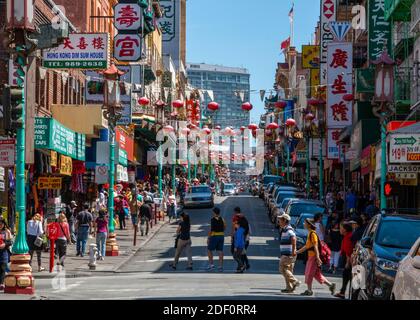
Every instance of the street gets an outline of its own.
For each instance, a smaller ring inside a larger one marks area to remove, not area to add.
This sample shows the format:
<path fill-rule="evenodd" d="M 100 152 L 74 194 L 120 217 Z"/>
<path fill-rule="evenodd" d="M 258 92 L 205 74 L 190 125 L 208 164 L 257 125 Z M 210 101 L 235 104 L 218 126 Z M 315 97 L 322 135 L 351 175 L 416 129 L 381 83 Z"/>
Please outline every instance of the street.
<path fill-rule="evenodd" d="M 285 287 L 284 278 L 278 272 L 279 245 L 276 238 L 277 232 L 269 221 L 262 200 L 245 193 L 238 196 L 226 197 L 217 197 L 215 205 L 219 207 L 228 226 L 227 230 L 231 230 L 231 218 L 234 207 L 239 206 L 249 219 L 251 226 L 251 243 L 248 253 L 251 269 L 242 274 L 234 274 L 236 264 L 230 254 L 230 238 L 226 236 L 224 273 L 206 272 L 207 260 L 206 240 L 212 209 L 189 209 L 185 211 L 191 215 L 194 271 L 186 271 L 186 258 L 182 258 L 175 272 L 167 265 L 172 261 L 175 249 L 173 248 L 176 223 L 167 224 L 136 254 L 115 273 L 106 273 L 100 276 L 60 279 L 66 282 L 62 289 L 57 289 L 57 280 L 38 279 L 37 284 L 36 298 L 51 299 L 153 299 L 231 299 L 239 300 L 250 299 L 303 299 L 299 294 L 304 291 L 304 266 L 302 262 L 298 262 L 295 268 L 295 273 L 302 284 L 295 294 L 283 294 L 279 291 Z M 308 299 L 331 299 L 328 288 L 315 283 L 314 288 L 315 295 Z M 339 286 L 342 281 L 338 273 L 332 280 Z"/>

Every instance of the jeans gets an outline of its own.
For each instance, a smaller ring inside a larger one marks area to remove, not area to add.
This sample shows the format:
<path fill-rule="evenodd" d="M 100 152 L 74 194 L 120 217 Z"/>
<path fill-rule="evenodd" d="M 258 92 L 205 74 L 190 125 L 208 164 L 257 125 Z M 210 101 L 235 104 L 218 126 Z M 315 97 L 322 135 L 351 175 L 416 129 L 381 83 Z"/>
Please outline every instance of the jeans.
<path fill-rule="evenodd" d="M 71 240 L 72 243 L 75 243 L 77 241 L 75 231 L 75 225 L 74 221 L 69 221 L 68 224 L 69 224 L 69 228 Z"/>
<path fill-rule="evenodd" d="M 85 250 L 88 237 L 89 230 L 89 226 L 79 226 L 78 230 L 77 239 L 77 244 L 76 246 L 77 254 L 81 254 L 83 255 L 85 254 Z"/>
<path fill-rule="evenodd" d="M 106 253 L 106 245 L 107 233 L 105 232 L 98 232 L 96 237 L 96 241 L 97 247 L 99 254 L 100 257 L 105 257 Z"/>
<path fill-rule="evenodd" d="M 234 257 L 235 261 L 238 263 L 238 270 L 244 268 L 244 264 L 243 255 L 244 249 L 241 249 L 237 248 L 235 252 L 234 250 Z"/>

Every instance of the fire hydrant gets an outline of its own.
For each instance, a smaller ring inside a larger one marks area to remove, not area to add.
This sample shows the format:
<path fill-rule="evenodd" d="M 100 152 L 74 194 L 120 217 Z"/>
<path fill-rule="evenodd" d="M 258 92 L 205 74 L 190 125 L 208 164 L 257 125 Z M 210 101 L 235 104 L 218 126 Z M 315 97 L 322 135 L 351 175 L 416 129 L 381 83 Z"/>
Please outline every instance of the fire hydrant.
<path fill-rule="evenodd" d="M 96 264 L 98 252 L 97 245 L 92 243 L 89 247 L 89 262 L 88 267 L 89 265 L 90 270 L 96 270 Z"/>

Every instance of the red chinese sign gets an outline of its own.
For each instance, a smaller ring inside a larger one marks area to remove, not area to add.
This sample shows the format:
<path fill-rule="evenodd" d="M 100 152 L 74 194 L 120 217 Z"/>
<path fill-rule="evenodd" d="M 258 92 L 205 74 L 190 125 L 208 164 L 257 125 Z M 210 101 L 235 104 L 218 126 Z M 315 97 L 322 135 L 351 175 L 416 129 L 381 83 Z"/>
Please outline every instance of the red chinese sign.
<path fill-rule="evenodd" d="M 352 44 L 345 42 L 328 43 L 327 79 L 328 80 L 327 93 L 327 123 L 328 129 L 334 130 L 341 129 L 352 124 L 352 102 L 344 101 L 344 95 L 353 93 L 352 77 L 353 71 L 353 51 Z M 330 144 L 328 150 L 328 159 L 338 159 L 338 149 L 330 150 Z M 331 136 L 329 142 L 334 141 L 333 136 Z M 333 134 L 331 130 L 331 135 Z"/>
<path fill-rule="evenodd" d="M 142 10 L 139 4 L 133 3 L 120 3 L 114 6 L 114 25 L 118 31 L 131 30 L 138 30 L 141 28 L 142 18 Z"/>
<path fill-rule="evenodd" d="M 140 35 L 134 34 L 118 34 L 114 39 L 114 56 L 117 60 L 122 61 L 128 61 L 135 62 L 141 59 L 141 39 Z"/>
<path fill-rule="evenodd" d="M 118 144 L 121 149 L 127 152 L 127 159 L 130 161 L 134 161 L 134 141 L 131 137 L 121 130 L 117 128 L 116 131 L 116 140 Z"/>

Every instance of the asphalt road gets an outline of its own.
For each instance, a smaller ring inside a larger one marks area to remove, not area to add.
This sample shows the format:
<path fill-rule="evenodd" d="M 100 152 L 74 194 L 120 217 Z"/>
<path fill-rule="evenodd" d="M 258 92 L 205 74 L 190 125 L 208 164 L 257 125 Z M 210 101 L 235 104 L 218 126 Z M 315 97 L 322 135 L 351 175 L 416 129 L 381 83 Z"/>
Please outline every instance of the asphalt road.
<path fill-rule="evenodd" d="M 194 271 L 186 271 L 186 257 L 181 258 L 176 272 L 169 267 L 169 263 L 173 260 L 176 223 L 165 225 L 155 237 L 115 273 L 83 278 L 64 278 L 59 276 L 53 280 L 37 280 L 37 298 L 52 299 L 98 299 L 102 300 L 125 299 L 229 299 L 233 300 L 250 299 L 303 299 L 299 294 L 305 290 L 304 279 L 304 264 L 298 261 L 294 272 L 302 283 L 295 294 L 283 294 L 279 291 L 285 287 L 285 282 L 278 270 L 278 260 L 279 250 L 277 232 L 269 221 L 262 200 L 247 194 L 228 197 L 217 197 L 215 201 L 228 225 L 228 230 L 225 242 L 225 255 L 224 272 L 206 271 L 207 261 L 206 241 L 212 209 L 189 209 L 185 211 L 190 214 L 192 226 L 192 234 Z M 230 254 L 230 242 L 231 218 L 235 206 L 239 206 L 251 223 L 251 245 L 248 251 L 251 269 L 243 274 L 235 274 L 236 264 Z M 314 296 L 306 299 L 328 299 L 332 298 L 327 287 L 314 283 Z M 339 287 L 341 280 L 338 274 L 332 279 Z M 217 267 L 217 257 L 214 263 Z"/>

